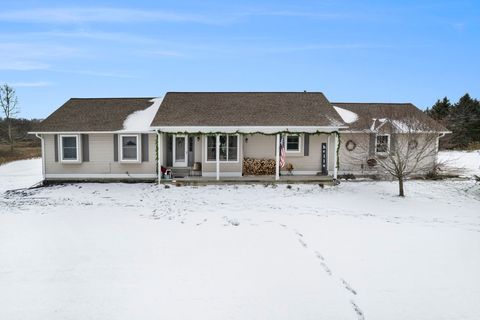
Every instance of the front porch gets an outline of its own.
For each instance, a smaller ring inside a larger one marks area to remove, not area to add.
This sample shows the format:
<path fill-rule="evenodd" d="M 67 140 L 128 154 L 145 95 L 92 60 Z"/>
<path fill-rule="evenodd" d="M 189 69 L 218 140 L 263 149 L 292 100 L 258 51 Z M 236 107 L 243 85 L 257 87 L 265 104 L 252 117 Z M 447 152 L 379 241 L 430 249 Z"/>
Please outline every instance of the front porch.
<path fill-rule="evenodd" d="M 256 131 L 240 133 L 236 130 L 224 133 L 194 132 L 185 132 L 179 133 L 158 131 L 158 173 L 167 170 L 168 174 L 159 174 L 159 182 L 206 183 L 217 183 L 221 181 L 227 183 L 266 183 L 270 182 L 291 183 L 331 183 L 336 179 L 338 162 L 337 157 L 338 135 L 337 131 L 325 131 L 313 130 L 306 132 L 304 127 L 300 130 L 277 133 L 261 132 Z M 251 160 L 259 161 L 266 167 L 252 171 Z"/>

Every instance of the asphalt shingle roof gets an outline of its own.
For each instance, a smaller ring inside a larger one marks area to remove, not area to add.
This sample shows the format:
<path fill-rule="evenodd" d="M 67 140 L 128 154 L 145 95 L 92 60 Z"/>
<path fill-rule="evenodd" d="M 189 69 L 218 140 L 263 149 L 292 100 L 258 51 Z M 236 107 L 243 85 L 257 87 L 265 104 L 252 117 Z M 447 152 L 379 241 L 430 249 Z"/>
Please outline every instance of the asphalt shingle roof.
<path fill-rule="evenodd" d="M 123 129 L 123 123 L 128 116 L 133 112 L 143 110 L 153 105 L 152 98 L 71 98 L 53 113 L 39 124 L 35 131 L 40 132 L 59 132 L 88 131 L 116 131 Z"/>
<path fill-rule="evenodd" d="M 192 93 L 186 92 L 169 92 L 165 96 L 157 114 L 153 121 L 151 126 L 334 126 L 343 125 L 343 122 L 324 95 L 319 92 L 196 92 Z"/>
<path fill-rule="evenodd" d="M 411 103 L 356 103 L 332 102 L 331 105 L 342 108 L 357 114 L 358 118 L 357 120 L 348 124 L 349 128 L 344 130 L 362 131 L 371 129 L 375 118 L 377 120 L 373 127 L 378 125 L 378 119 L 384 119 L 406 123 L 418 123 L 422 130 L 431 130 L 441 132 L 445 132 L 449 131 Z"/>

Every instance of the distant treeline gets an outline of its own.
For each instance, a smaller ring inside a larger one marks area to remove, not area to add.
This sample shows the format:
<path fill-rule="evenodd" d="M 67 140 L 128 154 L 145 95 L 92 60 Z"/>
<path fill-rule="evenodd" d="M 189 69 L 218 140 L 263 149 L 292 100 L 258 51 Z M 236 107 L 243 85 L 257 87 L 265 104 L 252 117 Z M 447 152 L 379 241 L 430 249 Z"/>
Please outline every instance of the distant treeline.
<path fill-rule="evenodd" d="M 26 141 L 31 142 L 35 144 L 40 144 L 40 140 L 33 135 L 29 135 L 28 132 L 34 131 L 35 126 L 41 121 L 37 119 L 26 119 L 20 118 L 18 119 L 11 119 L 12 127 L 12 132 L 14 137 L 16 141 Z M 0 117 L 0 143 L 8 143 L 8 128 L 6 119 Z"/>
<path fill-rule="evenodd" d="M 466 149 L 464 148 L 476 149 L 480 148 L 480 101 L 476 99 L 471 98 L 468 93 L 461 97 L 457 103 L 452 103 L 447 97 L 437 101 L 432 107 L 425 110 L 425 113 L 446 127 L 452 133 L 448 135 L 440 140 L 440 147 L 444 149 Z"/>

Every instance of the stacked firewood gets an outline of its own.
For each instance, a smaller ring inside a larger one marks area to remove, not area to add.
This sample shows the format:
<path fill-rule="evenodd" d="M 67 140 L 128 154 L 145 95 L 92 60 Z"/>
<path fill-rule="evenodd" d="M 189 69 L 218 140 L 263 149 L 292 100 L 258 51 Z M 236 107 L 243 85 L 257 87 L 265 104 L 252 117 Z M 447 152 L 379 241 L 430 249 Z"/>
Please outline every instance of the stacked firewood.
<path fill-rule="evenodd" d="M 243 165 L 243 175 L 274 175 L 276 168 L 276 164 L 275 160 L 271 159 L 260 159 L 248 158 L 244 158 Z"/>

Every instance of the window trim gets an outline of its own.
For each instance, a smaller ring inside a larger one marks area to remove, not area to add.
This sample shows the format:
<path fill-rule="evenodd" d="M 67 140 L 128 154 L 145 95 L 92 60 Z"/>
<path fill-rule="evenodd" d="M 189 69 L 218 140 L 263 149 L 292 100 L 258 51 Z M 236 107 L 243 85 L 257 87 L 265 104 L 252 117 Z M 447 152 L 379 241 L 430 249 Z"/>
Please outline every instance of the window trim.
<path fill-rule="evenodd" d="M 390 134 L 378 134 L 378 132 L 375 136 L 375 154 L 377 154 L 384 155 L 389 153 L 390 151 L 390 147 L 391 139 Z M 379 136 L 386 136 L 388 137 L 387 150 L 388 151 L 377 151 L 377 140 Z"/>
<path fill-rule="evenodd" d="M 82 162 L 82 158 L 80 142 L 80 135 L 76 134 L 60 134 L 59 137 L 58 141 L 60 153 L 60 162 L 67 164 L 78 164 Z M 74 137 L 76 142 L 76 159 L 64 159 L 63 138 L 65 138 L 66 137 Z"/>
<path fill-rule="evenodd" d="M 119 161 L 122 163 L 140 163 L 141 161 L 141 138 L 140 134 L 119 134 L 119 143 L 118 141 L 119 149 Z M 137 146 L 136 159 L 124 159 L 123 156 L 123 137 L 135 137 L 137 142 Z"/>
<path fill-rule="evenodd" d="M 240 159 L 240 135 L 238 134 L 231 134 L 228 133 L 224 134 L 219 134 L 220 136 L 224 135 L 227 136 L 227 160 L 228 158 L 228 136 L 235 136 L 237 139 L 237 160 L 235 161 L 223 160 L 219 160 L 220 163 L 239 163 Z M 205 163 L 216 163 L 216 160 L 208 160 L 208 137 L 214 136 L 216 139 L 216 135 L 204 135 L 204 151 L 205 157 L 204 159 Z"/>
<path fill-rule="evenodd" d="M 302 139 L 301 134 L 286 134 L 285 137 L 285 149 L 286 153 L 301 153 L 302 149 L 301 145 L 302 141 Z M 288 147 L 288 138 L 289 136 L 293 136 L 298 137 L 298 150 L 289 150 Z"/>

